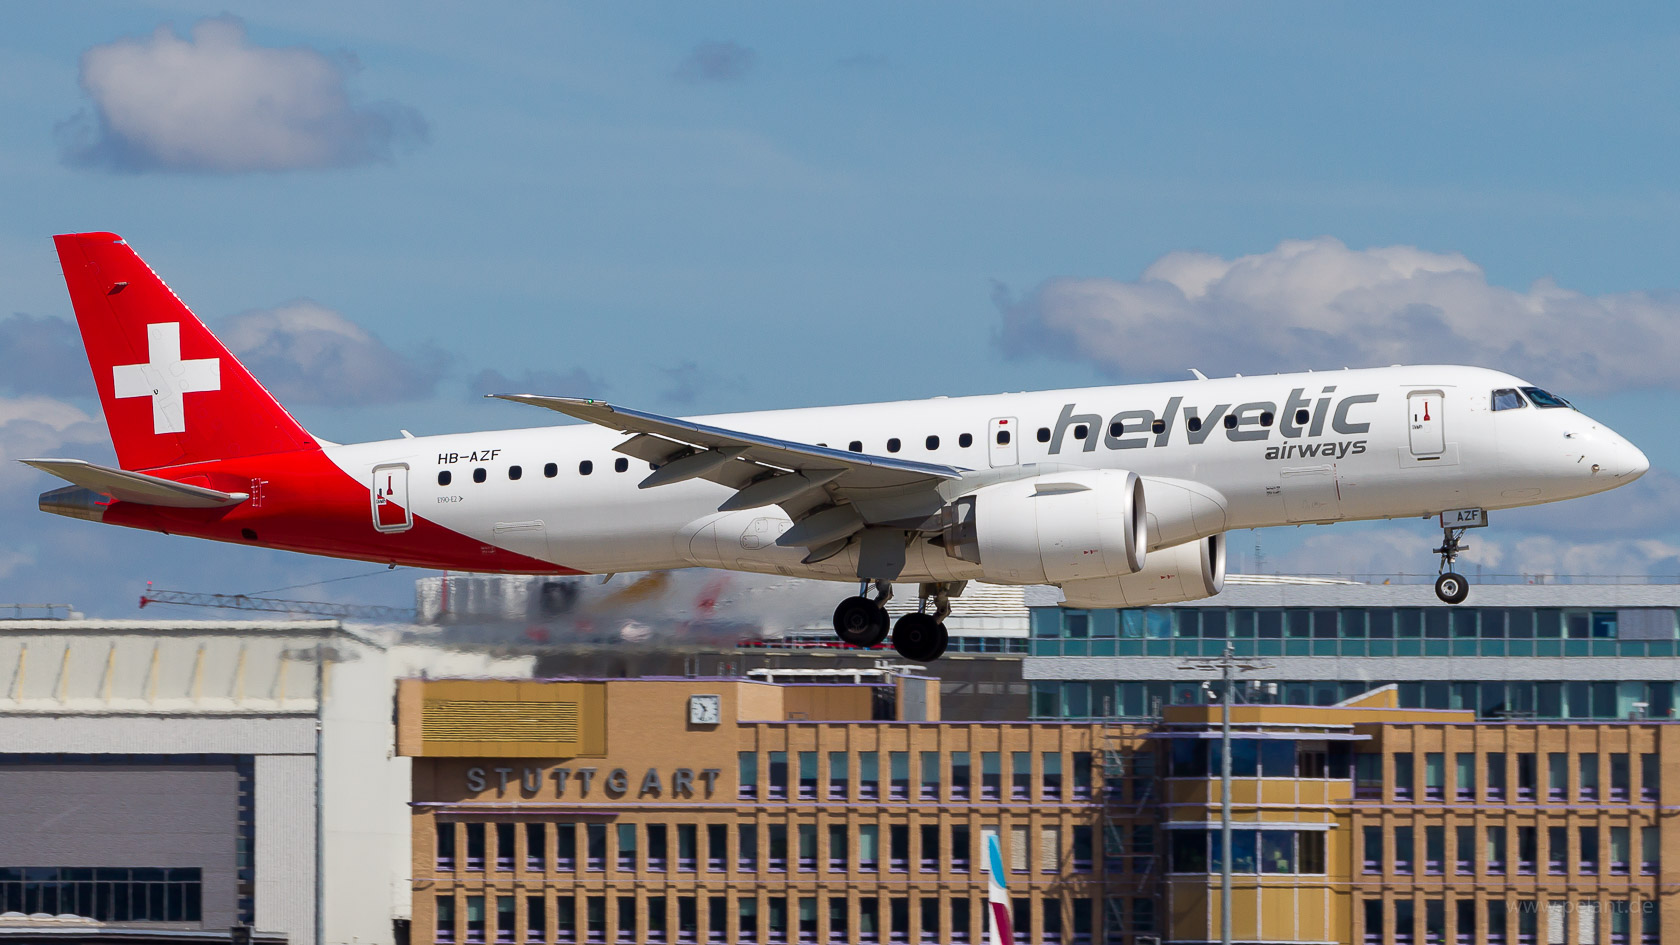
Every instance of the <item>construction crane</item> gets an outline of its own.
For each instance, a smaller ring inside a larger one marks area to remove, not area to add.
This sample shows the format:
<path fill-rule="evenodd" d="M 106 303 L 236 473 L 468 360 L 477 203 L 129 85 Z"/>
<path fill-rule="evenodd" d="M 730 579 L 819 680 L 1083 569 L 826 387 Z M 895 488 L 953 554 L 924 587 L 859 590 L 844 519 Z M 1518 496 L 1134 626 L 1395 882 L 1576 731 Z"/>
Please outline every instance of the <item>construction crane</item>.
<path fill-rule="evenodd" d="M 219 609 L 267 612 L 396 623 L 415 623 L 416 613 L 413 609 L 375 605 L 342 604 L 323 602 L 154 589 L 149 582 L 147 590 L 138 601 L 142 609 L 151 604 L 168 604 Z"/>

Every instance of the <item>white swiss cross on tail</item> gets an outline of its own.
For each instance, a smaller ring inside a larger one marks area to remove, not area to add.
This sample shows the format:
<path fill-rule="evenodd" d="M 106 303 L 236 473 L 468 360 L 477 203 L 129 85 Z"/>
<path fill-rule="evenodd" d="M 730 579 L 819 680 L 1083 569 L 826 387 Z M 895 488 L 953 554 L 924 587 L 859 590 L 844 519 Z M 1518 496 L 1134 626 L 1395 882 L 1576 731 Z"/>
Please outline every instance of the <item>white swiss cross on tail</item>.
<path fill-rule="evenodd" d="M 115 397 L 124 398 L 148 396 L 152 398 L 154 434 L 185 433 L 184 394 L 220 390 L 219 358 L 182 360 L 180 352 L 180 325 L 174 321 L 147 325 L 149 363 L 114 366 Z"/>

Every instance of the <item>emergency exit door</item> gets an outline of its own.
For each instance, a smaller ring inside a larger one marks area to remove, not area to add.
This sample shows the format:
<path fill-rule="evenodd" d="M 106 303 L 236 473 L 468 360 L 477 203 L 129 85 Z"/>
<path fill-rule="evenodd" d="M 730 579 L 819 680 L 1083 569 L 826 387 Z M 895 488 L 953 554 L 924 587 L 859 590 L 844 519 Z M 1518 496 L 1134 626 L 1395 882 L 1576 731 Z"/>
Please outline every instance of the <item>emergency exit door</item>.
<path fill-rule="evenodd" d="M 1444 451 L 1443 394 L 1439 390 L 1426 391 L 1415 391 L 1409 394 L 1408 400 L 1410 449 L 1413 455 L 1438 455 Z"/>
<path fill-rule="evenodd" d="M 988 441 L 989 465 L 993 468 L 1013 466 L 1019 465 L 1019 446 L 1017 440 L 1017 422 L 1015 418 L 995 418 L 990 421 Z"/>
<path fill-rule="evenodd" d="M 393 464 L 374 467 L 371 494 L 374 527 L 380 532 L 393 533 L 409 530 L 413 525 L 408 492 L 408 464 Z"/>

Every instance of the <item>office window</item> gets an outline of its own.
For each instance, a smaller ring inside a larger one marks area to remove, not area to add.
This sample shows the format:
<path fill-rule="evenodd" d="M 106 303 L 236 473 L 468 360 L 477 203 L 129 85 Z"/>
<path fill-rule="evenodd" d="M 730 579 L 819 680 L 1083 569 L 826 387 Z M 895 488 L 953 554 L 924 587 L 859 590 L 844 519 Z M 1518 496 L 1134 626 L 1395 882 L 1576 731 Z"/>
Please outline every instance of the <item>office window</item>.
<path fill-rule="evenodd" d="M 577 920 L 575 899 L 567 892 L 562 892 L 555 901 L 554 918 L 555 941 L 561 945 L 571 945 L 577 941 Z"/>
<path fill-rule="evenodd" d="M 970 795 L 971 770 L 970 761 L 970 753 L 966 751 L 952 751 L 950 755 L 951 774 L 950 795 L 952 800 L 967 800 Z"/>
<path fill-rule="evenodd" d="M 845 751 L 833 751 L 828 754 L 829 771 L 828 776 L 828 798 L 833 799 L 845 799 L 848 794 L 848 757 Z"/>
<path fill-rule="evenodd" d="M 1550 801 L 1557 802 L 1565 800 L 1567 789 L 1567 781 L 1568 755 L 1563 752 L 1547 752 L 1547 796 Z"/>
<path fill-rule="evenodd" d="M 770 751 L 769 756 L 769 773 L 767 798 L 774 800 L 781 800 L 786 799 L 788 786 L 788 770 L 787 751 Z"/>
<path fill-rule="evenodd" d="M 486 917 L 485 910 L 485 898 L 481 896 L 466 896 L 466 940 L 469 945 L 478 945 L 485 942 Z"/>
<path fill-rule="evenodd" d="M 950 901 L 950 941 L 956 945 L 968 945 L 972 933 L 970 903 L 967 898 L 955 898 Z"/>
<path fill-rule="evenodd" d="M 591 871 L 604 871 L 606 854 L 606 824 L 585 824 L 586 854 L 586 870 Z"/>
<path fill-rule="evenodd" d="M 1425 754 L 1425 773 L 1424 796 L 1427 801 L 1439 801 L 1444 799 L 1444 789 L 1445 767 L 1444 754 L 1439 752 L 1430 752 Z"/>
<path fill-rule="evenodd" d="M 787 867 L 788 847 L 787 826 L 782 824 L 770 824 L 768 828 L 768 869 L 772 872 L 785 872 Z"/>
<path fill-rule="evenodd" d="M 1629 945 L 1631 925 L 1631 903 L 1627 900 L 1613 900 L 1609 902 L 1610 918 L 1610 945 Z"/>
<path fill-rule="evenodd" d="M 1475 753 L 1461 752 L 1455 754 L 1455 784 L 1456 798 L 1460 801 L 1471 801 L 1475 799 Z"/>
<path fill-rule="evenodd" d="M 1537 828 L 1530 826 L 1518 826 L 1517 831 L 1517 872 L 1522 875 L 1532 875 L 1536 872 L 1538 851 L 1537 846 Z"/>
<path fill-rule="evenodd" d="M 1517 900 L 1517 945 L 1539 945 L 1538 939 L 1539 913 L 1542 907 L 1542 900 Z"/>
<path fill-rule="evenodd" d="M 905 824 L 893 824 L 888 827 L 888 853 L 889 869 L 893 872 L 907 872 L 909 857 L 909 827 Z"/>
<path fill-rule="evenodd" d="M 905 800 L 909 798 L 909 753 L 904 751 L 894 751 L 889 753 L 890 782 L 889 791 L 889 798 L 895 800 Z"/>
<path fill-rule="evenodd" d="M 449 943 L 455 941 L 455 901 L 453 895 L 438 895 L 436 899 L 436 919 L 434 935 L 435 941 L 439 943 Z"/>
<path fill-rule="evenodd" d="M 677 901 L 677 942 L 681 945 L 689 945 L 698 941 L 698 928 L 697 899 L 692 896 L 678 896 Z"/>
<path fill-rule="evenodd" d="M 1061 835 L 1059 827 L 1049 826 L 1041 829 L 1039 837 L 1039 871 L 1050 873 L 1059 872 L 1061 857 Z"/>
<path fill-rule="evenodd" d="M 1503 752 L 1487 753 L 1486 760 L 1486 798 L 1491 801 L 1504 801 L 1506 791 L 1507 757 Z"/>
<path fill-rule="evenodd" d="M 1430 875 L 1438 875 L 1443 872 L 1445 859 L 1445 827 L 1437 825 L 1429 825 L 1424 827 L 1425 837 L 1424 873 Z"/>
<path fill-rule="evenodd" d="M 829 871 L 842 872 L 848 869 L 848 857 L 849 845 L 847 833 L 847 827 L 843 824 L 830 824 L 828 828 L 828 842 L 827 867 Z"/>
<path fill-rule="evenodd" d="M 1382 873 L 1384 856 L 1383 849 L 1383 831 L 1381 826 L 1367 825 L 1362 828 L 1362 868 L 1364 873 Z"/>
<path fill-rule="evenodd" d="M 481 871 L 485 870 L 486 846 L 486 825 L 482 823 L 466 823 L 464 825 L 467 852 L 465 868 L 469 871 Z"/>
<path fill-rule="evenodd" d="M 1660 835 L 1659 828 L 1651 826 L 1640 827 L 1640 873 L 1647 875 L 1653 875 L 1659 872 L 1660 866 Z"/>
<path fill-rule="evenodd" d="M 1409 898 L 1403 898 L 1394 900 L 1395 930 L 1395 945 L 1411 945 L 1415 940 L 1415 901 Z"/>
<path fill-rule="evenodd" d="M 1476 941 L 1476 903 L 1474 899 L 1460 898 L 1455 901 L 1455 913 L 1456 941 L 1461 945 L 1473 945 Z"/>
<path fill-rule="evenodd" d="M 1517 774 L 1516 799 L 1520 802 L 1528 802 L 1536 799 L 1537 770 L 1535 753 L 1517 753 Z"/>
<path fill-rule="evenodd" d="M 1631 782 L 1630 759 L 1629 754 L 1624 752 L 1617 752 L 1609 754 L 1610 781 L 1609 799 L 1614 802 L 1627 802 L 1630 797 Z"/>
<path fill-rule="evenodd" d="M 920 844 L 919 869 L 924 872 L 930 872 L 937 871 L 938 867 L 940 848 L 939 828 L 937 824 L 924 824 L 920 826 L 919 836 Z"/>
<path fill-rule="evenodd" d="M 1383 756 L 1375 753 L 1359 753 L 1354 756 L 1354 796 L 1356 800 L 1380 800 L 1382 796 L 1382 770 Z"/>
<path fill-rule="evenodd" d="M 1394 858 L 1394 872 L 1402 874 L 1409 874 L 1413 872 L 1413 859 L 1415 853 L 1413 827 L 1396 827 L 1393 832 L 1395 849 Z"/>
<path fill-rule="evenodd" d="M 586 943 L 602 943 L 606 941 L 606 928 L 607 924 L 606 901 L 605 896 L 591 896 L 586 898 L 585 921 L 585 929 Z"/>
<path fill-rule="evenodd" d="M 1647 802 L 1655 802 L 1659 801 L 1660 777 L 1660 770 L 1658 762 L 1658 755 L 1654 753 L 1641 753 L 1640 758 L 1641 775 L 1640 794 L 1641 800 Z"/>
<path fill-rule="evenodd" d="M 935 898 L 922 898 L 919 903 L 919 924 L 920 932 L 918 941 L 924 943 L 937 943 L 939 938 L 940 900 Z"/>
<path fill-rule="evenodd" d="M 1596 801 L 1599 797 L 1599 784 L 1598 753 L 1580 753 L 1578 757 L 1578 776 L 1580 780 L 1579 799 L 1583 801 Z"/>
<path fill-rule="evenodd" d="M 757 753 L 750 751 L 738 752 L 738 798 L 743 799 L 757 799 L 758 793 Z"/>
<path fill-rule="evenodd" d="M 737 869 L 741 872 L 756 872 L 758 861 L 758 835 L 756 826 L 752 824 L 739 824 L 738 828 Z"/>
<path fill-rule="evenodd" d="M 1364 899 L 1362 904 L 1363 922 L 1363 931 L 1362 940 L 1365 945 L 1384 945 L 1384 936 L 1383 903 L 1381 899 L 1373 897 Z"/>
<path fill-rule="evenodd" d="M 1027 752 L 1011 752 L 1011 758 L 1012 776 L 1011 781 L 1011 798 L 1017 800 L 1025 800 L 1030 798 L 1031 764 L 1031 754 Z"/>
<path fill-rule="evenodd" d="M 1151 933 L 1155 931 L 1155 907 L 1154 900 L 1149 898 L 1133 898 L 1131 911 L 1133 931 L 1137 933 Z"/>
<path fill-rule="evenodd" d="M 877 872 L 879 868 L 879 827 L 874 824 L 863 824 L 858 827 L 858 867 L 861 872 Z"/>
<path fill-rule="evenodd" d="M 1072 756 L 1072 796 L 1077 799 L 1085 799 L 1091 796 L 1093 781 L 1093 754 L 1089 752 L 1074 752 Z M 1293 745 L 1290 752 L 1293 754 Z"/>
<path fill-rule="evenodd" d="M 667 900 L 665 896 L 655 895 L 647 898 L 646 927 L 645 935 L 642 940 L 653 945 L 661 945 L 666 941 L 667 927 Z"/>
<path fill-rule="evenodd" d="M 1016 824 L 1011 827 L 1010 840 L 1008 853 L 1010 870 L 1014 872 L 1027 872 L 1030 856 L 1030 844 L 1028 826 Z"/>
<path fill-rule="evenodd" d="M 617 928 L 615 942 L 620 943 L 635 943 L 637 940 L 636 901 L 634 896 L 618 896 L 616 900 L 616 910 Z"/>
<path fill-rule="evenodd" d="M 818 763 L 819 754 L 815 751 L 802 751 L 797 754 L 798 764 L 798 797 L 803 800 L 816 799 L 819 776 Z"/>
<path fill-rule="evenodd" d="M 1651 900 L 1642 900 L 1640 912 L 1641 938 L 1641 945 L 1659 945 L 1661 921 L 1659 911 Z"/>
<path fill-rule="evenodd" d="M 708 896 L 707 901 L 707 918 L 706 939 L 708 943 L 722 943 L 726 941 L 727 935 L 727 917 L 728 913 L 727 896 Z"/>
<path fill-rule="evenodd" d="M 436 822 L 436 838 L 435 869 L 439 871 L 454 871 L 456 864 L 456 824 L 452 822 Z"/>
<path fill-rule="evenodd" d="M 924 800 L 938 800 L 940 796 L 940 756 L 938 752 L 930 751 L 922 751 L 920 755 L 920 798 Z"/>
<path fill-rule="evenodd" d="M 1499 826 L 1491 826 L 1486 829 L 1487 856 L 1486 865 L 1486 871 L 1490 874 L 1503 874 L 1506 869 L 1507 842 L 1506 828 Z"/>
<path fill-rule="evenodd" d="M 697 869 L 698 859 L 698 824 L 677 824 L 677 870 L 684 872 L 693 872 Z M 652 842 L 650 838 L 650 847 Z"/>
<path fill-rule="evenodd" d="M 858 904 L 858 942 L 862 945 L 871 945 L 878 942 L 880 932 L 879 899 L 871 896 L 867 896 L 859 899 Z"/>
<path fill-rule="evenodd" d="M 862 800 L 873 800 L 879 797 L 879 753 L 874 751 L 867 751 L 858 753 L 858 797 Z"/>
<path fill-rule="evenodd" d="M 1632 855 L 1631 850 L 1630 828 L 1623 826 L 1614 826 L 1609 828 L 1609 871 L 1611 875 L 1629 875 Z"/>
<path fill-rule="evenodd" d="M 1062 941 L 1062 917 L 1059 898 L 1045 898 L 1040 901 L 1042 934 L 1039 940 L 1047 945 L 1059 945 Z"/>
<path fill-rule="evenodd" d="M 1041 779 L 1043 796 L 1044 800 L 1055 800 L 1060 799 L 1062 792 L 1062 757 L 1060 753 L 1054 752 L 1043 752 L 1041 758 L 1042 772 Z"/>
<path fill-rule="evenodd" d="M 1409 801 L 1413 796 L 1414 775 L 1413 756 L 1411 752 L 1398 752 L 1393 754 L 1394 776 L 1393 796 L 1397 800 Z"/>
<path fill-rule="evenodd" d="M 525 852 L 526 870 L 536 872 L 543 871 L 546 858 L 546 825 L 541 823 L 529 823 L 525 825 L 526 839 L 526 848 Z"/>
<path fill-rule="evenodd" d="M 1547 827 L 1547 849 L 1548 875 L 1561 875 L 1567 873 L 1568 851 L 1567 831 L 1565 827 Z"/>
<path fill-rule="evenodd" d="M 711 872 L 724 871 L 727 858 L 727 826 L 723 824 L 707 824 L 707 870 Z"/>
<path fill-rule="evenodd" d="M 981 752 L 981 758 L 982 776 L 981 781 L 981 799 L 993 801 L 1000 799 L 1001 781 L 1001 757 L 999 752 Z"/>
<path fill-rule="evenodd" d="M 1446 924 L 1445 901 L 1438 899 L 1427 899 L 1425 903 L 1425 919 L 1424 940 L 1427 945 L 1440 945 L 1446 941 Z"/>
<path fill-rule="evenodd" d="M 1580 827 L 1578 835 L 1579 839 L 1578 859 L 1580 872 L 1585 875 L 1593 875 L 1598 873 L 1599 853 L 1599 833 L 1596 827 Z"/>
<path fill-rule="evenodd" d="M 966 825 L 952 825 L 951 830 L 950 869 L 954 872 L 960 872 L 967 873 L 970 869 L 972 850 L 970 828 Z"/>
<path fill-rule="evenodd" d="M 757 899 L 748 895 L 738 897 L 737 916 L 737 924 L 738 928 L 737 941 L 743 943 L 757 943 L 759 934 L 758 921 L 758 906 Z"/>
<path fill-rule="evenodd" d="M 514 896 L 506 895 L 499 895 L 495 897 L 496 909 L 496 920 L 495 941 L 501 945 L 506 945 L 515 941 L 516 922 L 516 900 Z"/>
<path fill-rule="evenodd" d="M 1475 865 L 1475 832 L 1473 826 L 1457 826 L 1455 830 L 1455 872 L 1459 874 L 1473 874 Z"/>
<path fill-rule="evenodd" d="M 807 872 L 815 871 L 818 857 L 817 844 L 817 826 L 813 823 L 798 824 L 796 830 L 798 871 Z"/>
<path fill-rule="evenodd" d="M 658 824 L 649 824 L 646 828 L 647 840 L 646 867 L 649 871 L 666 872 L 668 852 L 668 825 Z M 623 828 L 631 825 L 620 825 L 621 837 Z"/>
<path fill-rule="evenodd" d="M 494 834 L 496 843 L 495 862 L 496 871 L 512 871 L 514 864 L 516 824 L 510 823 L 496 823 Z"/>

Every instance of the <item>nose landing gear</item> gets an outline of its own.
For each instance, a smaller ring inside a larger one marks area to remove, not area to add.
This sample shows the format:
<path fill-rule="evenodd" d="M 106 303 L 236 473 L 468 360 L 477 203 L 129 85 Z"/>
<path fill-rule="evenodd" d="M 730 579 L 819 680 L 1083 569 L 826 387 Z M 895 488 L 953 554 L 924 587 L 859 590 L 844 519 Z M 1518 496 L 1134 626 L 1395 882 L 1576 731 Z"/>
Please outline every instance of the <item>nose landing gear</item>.
<path fill-rule="evenodd" d="M 1443 537 L 1442 546 L 1433 551 L 1441 556 L 1439 575 L 1435 583 L 1435 592 L 1440 600 L 1448 604 L 1460 604 L 1467 598 L 1469 591 L 1469 582 L 1464 576 L 1451 570 L 1457 557 L 1465 547 L 1461 540 L 1466 528 L 1443 526 Z"/>

